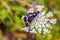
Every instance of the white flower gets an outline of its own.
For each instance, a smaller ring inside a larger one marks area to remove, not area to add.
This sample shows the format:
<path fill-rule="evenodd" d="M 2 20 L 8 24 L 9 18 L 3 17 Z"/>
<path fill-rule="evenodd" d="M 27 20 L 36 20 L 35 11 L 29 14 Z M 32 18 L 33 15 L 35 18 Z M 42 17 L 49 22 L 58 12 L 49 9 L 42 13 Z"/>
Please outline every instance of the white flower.
<path fill-rule="evenodd" d="M 43 34 L 44 34 L 48 33 L 48 29 L 44 28 Z"/>
<path fill-rule="evenodd" d="M 41 25 L 38 25 L 35 27 L 36 29 L 41 28 Z"/>
<path fill-rule="evenodd" d="M 48 29 L 44 28 L 44 32 L 48 32 Z"/>
<path fill-rule="evenodd" d="M 40 24 L 43 24 L 43 22 L 40 22 Z"/>
<path fill-rule="evenodd" d="M 33 29 L 35 27 L 33 26 L 29 29 Z"/>
<path fill-rule="evenodd" d="M 38 32 L 40 32 L 41 34 L 42 28 L 38 28 Z"/>
<path fill-rule="evenodd" d="M 45 17 L 44 16 L 40 18 L 40 20 L 41 22 L 45 20 Z"/>
<path fill-rule="evenodd" d="M 48 22 L 44 21 L 43 24 L 46 24 Z"/>
<path fill-rule="evenodd" d="M 51 25 L 52 24 L 47 23 L 46 26 L 47 27 L 49 28 Z"/>
<path fill-rule="evenodd" d="M 48 22 L 50 20 L 47 18 L 45 18 L 45 21 Z"/>
<path fill-rule="evenodd" d="M 47 17 L 45 16 L 41 16 L 41 18 L 45 19 Z"/>
<path fill-rule="evenodd" d="M 42 27 L 45 28 L 45 24 L 42 24 Z"/>
<path fill-rule="evenodd" d="M 39 12 L 40 10 L 41 12 L 42 8 L 44 8 L 44 6 L 38 5 L 36 7 Z"/>
<path fill-rule="evenodd" d="M 40 20 L 41 22 L 44 21 L 44 18 L 41 17 Z"/>
<path fill-rule="evenodd" d="M 43 26 L 40 24 L 39 23 L 38 28 L 41 28 Z"/>
<path fill-rule="evenodd" d="M 52 19 L 51 18 L 50 23 L 55 24 L 57 23 L 57 19 Z"/>
<path fill-rule="evenodd" d="M 36 30 L 34 29 L 33 28 L 31 32 L 30 30 L 30 33 L 36 33 Z"/>
<path fill-rule="evenodd" d="M 45 12 L 47 11 L 43 11 L 42 13 L 41 11 L 41 15 L 45 15 Z"/>
<path fill-rule="evenodd" d="M 53 16 L 51 12 L 47 12 L 49 13 L 45 16 L 49 17 L 52 17 Z"/>
<path fill-rule="evenodd" d="M 40 19 L 42 15 L 41 14 L 40 12 L 38 15 L 38 16 Z"/>
<path fill-rule="evenodd" d="M 30 25 L 34 26 L 35 22 L 36 21 L 32 22 L 32 24 Z"/>
<path fill-rule="evenodd" d="M 28 27 L 24 27 L 23 30 L 27 32 L 29 31 L 29 28 Z"/>

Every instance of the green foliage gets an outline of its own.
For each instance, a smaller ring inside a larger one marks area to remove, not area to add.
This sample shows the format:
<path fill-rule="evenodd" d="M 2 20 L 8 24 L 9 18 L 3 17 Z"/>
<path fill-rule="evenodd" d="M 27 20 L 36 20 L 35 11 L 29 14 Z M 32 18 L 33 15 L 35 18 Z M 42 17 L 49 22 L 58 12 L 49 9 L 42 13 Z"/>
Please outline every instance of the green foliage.
<path fill-rule="evenodd" d="M 37 0 L 37 3 L 41 5 L 44 5 L 44 0 L 40 1 L 42 0 Z"/>
<path fill-rule="evenodd" d="M 21 18 L 23 15 L 26 15 L 26 10 L 25 7 L 23 5 L 16 1 L 13 2 L 12 1 L 5 0 L 4 2 L 7 4 L 7 7 L 6 6 L 5 4 L 2 3 L 2 1 L 0 2 L 1 5 L 0 5 L 0 19 L 1 21 L 0 22 L 1 22 L 6 25 L 6 27 L 8 31 L 15 31 L 15 30 L 21 30 L 25 25 L 23 21 Z M 8 12 L 8 8 L 7 7 L 9 7 L 10 8 Z M 10 16 L 11 13 L 14 15 Z M 10 12 L 12 12 L 10 13 Z M 8 5 L 9 4 L 9 5 Z M 5 6 L 4 5 L 5 5 Z M 10 11 L 10 12 L 9 12 Z"/>

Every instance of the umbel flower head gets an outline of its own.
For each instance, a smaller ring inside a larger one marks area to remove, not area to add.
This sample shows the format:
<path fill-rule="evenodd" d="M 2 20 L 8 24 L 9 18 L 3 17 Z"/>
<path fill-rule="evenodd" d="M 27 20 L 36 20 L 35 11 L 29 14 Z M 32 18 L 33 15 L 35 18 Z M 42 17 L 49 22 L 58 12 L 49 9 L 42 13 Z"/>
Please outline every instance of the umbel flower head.
<path fill-rule="evenodd" d="M 43 34 L 49 33 L 51 32 L 47 29 L 50 28 L 51 28 L 52 23 L 54 26 L 57 22 L 57 19 L 55 18 L 50 18 L 53 17 L 52 11 L 51 13 L 50 10 L 47 14 L 46 11 L 41 12 L 42 8 L 44 8 L 44 6 L 38 5 L 36 7 L 38 12 L 35 13 L 33 8 L 31 8 L 30 11 L 29 9 L 27 13 L 28 13 L 26 17 L 24 23 L 25 21 L 25 24 L 29 26 L 30 30 L 30 33 L 38 33 L 36 32 L 42 33 L 42 29 L 43 30 Z M 28 32 L 28 29 L 25 27 L 26 30 L 24 31 Z M 31 15 L 31 13 L 32 13 L 32 14 Z M 28 23 L 27 24 L 27 22 L 28 22 Z"/>
<path fill-rule="evenodd" d="M 43 34 L 45 34 L 51 32 L 47 29 L 51 27 L 51 24 L 56 24 L 57 23 L 57 19 L 56 18 L 51 18 L 49 19 L 49 17 L 51 17 L 52 16 L 52 13 L 50 12 L 47 13 L 47 14 L 45 15 L 45 11 L 44 11 L 38 14 L 38 15 L 34 18 L 34 20 L 31 22 L 31 24 L 30 24 L 30 29 L 31 31 L 30 31 L 31 33 L 37 33 L 37 31 L 38 31 L 39 33 L 41 33 L 43 29 Z M 33 31 L 33 29 L 36 29 Z M 38 30 L 36 31 L 36 30 Z M 50 15 L 51 14 L 51 15 Z M 49 15 L 50 15 L 50 16 Z M 49 16 L 49 17 L 48 16 Z M 34 32 L 35 31 L 35 32 Z"/>

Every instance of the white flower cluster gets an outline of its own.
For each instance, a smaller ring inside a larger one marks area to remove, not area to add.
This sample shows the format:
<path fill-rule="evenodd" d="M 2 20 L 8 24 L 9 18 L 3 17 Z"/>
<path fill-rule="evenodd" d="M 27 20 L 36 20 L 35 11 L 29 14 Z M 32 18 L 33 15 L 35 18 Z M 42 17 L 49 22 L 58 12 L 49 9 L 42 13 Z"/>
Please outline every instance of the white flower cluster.
<path fill-rule="evenodd" d="M 43 34 L 50 33 L 50 31 L 47 29 L 51 27 L 51 24 L 56 24 L 57 23 L 57 19 L 56 18 L 54 18 L 53 19 L 51 18 L 49 19 L 49 17 L 52 17 L 53 16 L 51 12 L 48 12 L 46 15 L 45 11 L 44 11 L 40 13 L 34 19 L 30 25 L 30 31 L 31 33 L 37 33 L 37 31 L 41 33 L 43 29 Z M 36 30 L 37 30 L 37 31 Z"/>
<path fill-rule="evenodd" d="M 40 12 L 35 18 L 34 18 L 30 24 L 30 32 L 33 33 L 37 33 L 37 30 L 40 34 L 41 33 L 43 29 L 43 34 L 49 33 L 51 32 L 47 29 L 50 28 L 51 28 L 51 24 L 56 24 L 57 23 L 57 19 L 55 18 L 49 18 L 54 16 L 53 15 L 52 12 L 48 12 L 46 15 L 46 11 L 41 12 L 41 11 L 43 7 L 44 9 L 44 6 L 43 6 L 37 5 L 36 7 L 38 12 L 39 10 Z M 31 8 L 26 12 L 29 13 L 34 13 L 34 9 L 32 8 Z M 25 27 L 23 30 L 27 32 L 29 31 L 29 27 Z"/>

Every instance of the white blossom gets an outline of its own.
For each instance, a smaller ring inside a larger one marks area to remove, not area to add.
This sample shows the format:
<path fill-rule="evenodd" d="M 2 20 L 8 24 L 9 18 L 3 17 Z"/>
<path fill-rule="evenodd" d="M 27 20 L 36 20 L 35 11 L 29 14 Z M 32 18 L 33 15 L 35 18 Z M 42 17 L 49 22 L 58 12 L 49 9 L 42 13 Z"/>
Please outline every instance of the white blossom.
<path fill-rule="evenodd" d="M 41 11 L 41 15 L 45 15 L 45 12 L 47 11 L 43 11 L 42 13 Z"/>
<path fill-rule="evenodd" d="M 33 29 L 35 27 L 33 26 L 29 29 Z"/>
<path fill-rule="evenodd" d="M 29 31 L 29 28 L 28 27 L 24 27 L 23 30 L 27 32 Z"/>
<path fill-rule="evenodd" d="M 46 24 L 48 22 L 44 21 L 43 24 Z"/>
<path fill-rule="evenodd" d="M 37 10 L 39 11 L 43 10 L 41 9 L 45 7 L 44 6 L 38 5 L 36 5 Z"/>
<path fill-rule="evenodd" d="M 45 28 L 45 24 L 41 24 L 43 25 L 41 26 Z"/>
<path fill-rule="evenodd" d="M 56 20 L 58 19 L 52 19 L 51 18 L 50 23 L 55 24 L 58 22 Z"/>
<path fill-rule="evenodd" d="M 51 12 L 47 12 L 49 13 L 45 16 L 49 17 L 52 17 L 53 16 Z"/>
<path fill-rule="evenodd" d="M 51 25 L 50 23 L 47 23 L 46 26 L 47 27 L 49 28 Z"/>
<path fill-rule="evenodd" d="M 48 32 L 48 28 L 47 30 L 45 27 L 44 32 Z"/>
<path fill-rule="evenodd" d="M 30 33 L 36 33 L 36 30 L 34 29 L 33 28 L 31 32 L 30 30 Z"/>
<path fill-rule="evenodd" d="M 43 34 L 46 34 L 48 31 L 49 30 L 45 28 Z"/>
<path fill-rule="evenodd" d="M 43 24 L 42 20 L 40 23 L 41 24 Z"/>
<path fill-rule="evenodd" d="M 43 28 L 38 28 L 38 30 L 41 34 L 42 29 Z"/>
<path fill-rule="evenodd" d="M 37 26 L 35 27 L 36 29 L 41 28 L 41 24 L 40 26 Z"/>
<path fill-rule="evenodd" d="M 45 18 L 45 21 L 48 22 L 50 20 L 47 18 Z"/>

